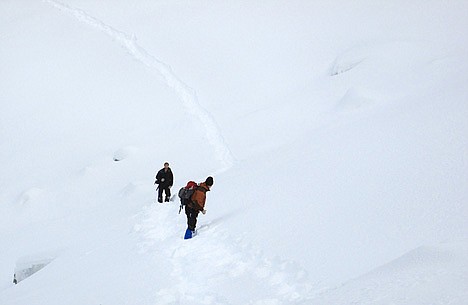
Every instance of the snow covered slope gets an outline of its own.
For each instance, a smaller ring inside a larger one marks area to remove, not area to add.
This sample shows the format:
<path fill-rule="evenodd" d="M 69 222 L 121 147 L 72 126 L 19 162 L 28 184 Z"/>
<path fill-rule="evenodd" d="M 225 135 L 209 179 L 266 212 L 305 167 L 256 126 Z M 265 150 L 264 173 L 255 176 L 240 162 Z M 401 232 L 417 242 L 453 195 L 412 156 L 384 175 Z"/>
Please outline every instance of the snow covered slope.
<path fill-rule="evenodd" d="M 468 263 L 468 253 L 465 240 L 447 244 L 440 244 L 436 246 L 422 246 L 385 265 L 374 270 L 335 289 L 322 294 L 310 304 L 414 304 L 465 304 L 468 299 L 467 285 Z"/>
<path fill-rule="evenodd" d="M 217 2 L 201 1 L 61 1 L 21 2 L 8 0 L 0 2 L 0 304 L 109 304 L 467 304 L 468 172 L 468 40 L 468 5 L 463 1 L 309 1 Z M 178 215 L 178 203 L 156 204 L 153 177 L 167 160 L 175 173 L 174 193 L 190 179 L 200 181 L 213 174 L 215 182 L 207 200 L 207 215 L 199 215 L 198 236 L 188 241 L 182 239 L 186 224 L 185 215 Z M 26 261 L 42 261 L 46 252 L 49 264 L 16 285 L 12 284 L 14 269 Z"/>

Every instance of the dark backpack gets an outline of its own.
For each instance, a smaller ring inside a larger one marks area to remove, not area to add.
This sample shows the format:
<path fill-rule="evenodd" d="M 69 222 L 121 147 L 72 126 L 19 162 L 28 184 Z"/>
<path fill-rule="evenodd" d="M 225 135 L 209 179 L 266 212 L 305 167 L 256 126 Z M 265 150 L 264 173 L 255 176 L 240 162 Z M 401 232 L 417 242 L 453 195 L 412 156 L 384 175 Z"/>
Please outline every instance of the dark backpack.
<path fill-rule="evenodd" d="M 181 188 L 178 193 L 178 195 L 181 201 L 180 209 L 179 210 L 179 215 L 183 207 L 188 204 L 190 200 L 190 199 L 198 185 L 197 183 L 193 181 L 189 181 L 186 186 Z"/>

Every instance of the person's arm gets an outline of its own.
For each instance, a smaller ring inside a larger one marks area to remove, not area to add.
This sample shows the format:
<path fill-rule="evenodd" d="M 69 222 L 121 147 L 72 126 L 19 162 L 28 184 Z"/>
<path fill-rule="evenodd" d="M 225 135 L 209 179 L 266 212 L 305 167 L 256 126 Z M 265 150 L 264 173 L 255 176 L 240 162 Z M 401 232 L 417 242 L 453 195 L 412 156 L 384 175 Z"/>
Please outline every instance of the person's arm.
<path fill-rule="evenodd" d="M 160 184 L 161 171 L 158 171 L 158 172 L 155 178 L 156 178 L 155 183 L 156 184 Z"/>
<path fill-rule="evenodd" d="M 169 187 L 172 187 L 173 185 L 174 178 L 172 170 L 171 169 L 169 176 L 169 181 L 170 179 L 169 183 Z"/>
<path fill-rule="evenodd" d="M 205 209 L 204 209 L 206 201 L 206 194 L 201 192 L 200 200 L 199 202 L 200 210 L 204 215 L 205 213 Z"/>
<path fill-rule="evenodd" d="M 198 190 L 197 189 L 192 197 L 192 202 L 196 205 L 196 209 L 200 211 L 203 211 L 204 209 L 206 198 L 206 194 L 203 192 Z"/>

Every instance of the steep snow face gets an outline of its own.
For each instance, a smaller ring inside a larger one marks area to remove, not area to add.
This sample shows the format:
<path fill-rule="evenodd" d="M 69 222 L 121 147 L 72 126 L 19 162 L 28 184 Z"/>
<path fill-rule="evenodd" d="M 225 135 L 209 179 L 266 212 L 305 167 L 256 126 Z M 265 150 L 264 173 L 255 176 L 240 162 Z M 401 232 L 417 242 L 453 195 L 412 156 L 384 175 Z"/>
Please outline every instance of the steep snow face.
<path fill-rule="evenodd" d="M 466 304 L 467 269 L 468 167 L 468 46 L 465 38 L 468 27 L 468 6 L 461 2 L 393 1 L 344 3 L 340 1 L 195 2 L 61 1 L 50 0 L 34 3 L 0 2 L 0 246 L 0 304 L 318 304 L 353 303 L 432 304 Z M 153 177 L 167 160 L 175 175 L 174 193 L 189 180 L 203 181 L 210 174 L 216 179 L 207 201 L 207 214 L 198 218 L 198 235 L 189 242 L 182 239 L 187 222 L 176 201 L 161 205 L 155 203 Z M 24 267 L 24 257 L 37 257 L 37 253 L 53 253 L 53 261 L 17 285 L 12 284 L 15 265 Z"/>

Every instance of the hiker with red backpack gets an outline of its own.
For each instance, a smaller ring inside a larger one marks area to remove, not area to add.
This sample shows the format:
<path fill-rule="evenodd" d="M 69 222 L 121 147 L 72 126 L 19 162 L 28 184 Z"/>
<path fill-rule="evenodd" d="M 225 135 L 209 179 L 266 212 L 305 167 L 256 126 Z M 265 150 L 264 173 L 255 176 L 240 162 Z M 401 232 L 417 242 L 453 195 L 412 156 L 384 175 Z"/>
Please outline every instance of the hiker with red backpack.
<path fill-rule="evenodd" d="M 185 212 L 187 216 L 187 221 L 188 227 L 186 231 L 184 239 L 188 239 L 196 234 L 195 230 L 198 216 L 199 212 L 206 213 L 205 206 L 206 198 L 206 194 L 211 188 L 213 184 L 213 179 L 210 175 L 205 181 L 197 186 L 190 185 L 192 181 L 189 182 L 186 187 L 181 189 L 179 193 L 179 197 L 181 197 L 181 207 L 185 205 Z M 189 199 L 185 199 L 188 195 L 190 195 Z M 186 194 L 181 195 L 184 191 Z"/>

